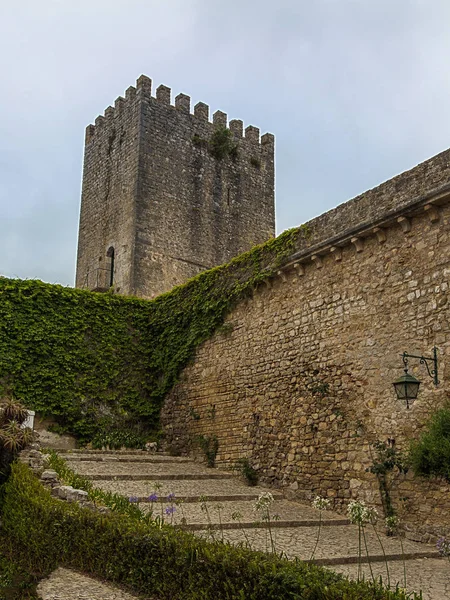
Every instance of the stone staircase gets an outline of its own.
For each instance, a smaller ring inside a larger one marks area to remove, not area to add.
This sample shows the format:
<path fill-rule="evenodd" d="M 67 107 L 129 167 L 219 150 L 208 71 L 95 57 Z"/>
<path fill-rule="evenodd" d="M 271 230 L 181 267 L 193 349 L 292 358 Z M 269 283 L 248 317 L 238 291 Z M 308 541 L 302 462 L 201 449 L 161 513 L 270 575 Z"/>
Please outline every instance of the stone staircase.
<path fill-rule="evenodd" d="M 172 457 L 160 453 L 150 454 L 141 451 L 111 452 L 75 450 L 62 454 L 74 470 L 92 480 L 96 487 L 136 499 L 143 510 L 152 511 L 155 516 L 163 515 L 166 521 L 177 527 L 192 531 L 197 535 L 237 543 L 249 543 L 254 550 L 283 552 L 288 558 L 297 557 L 303 560 L 310 560 L 316 542 L 319 522 L 319 512 L 310 506 L 286 500 L 280 492 L 261 487 L 250 487 L 230 472 L 210 469 L 185 457 Z M 450 599 L 450 562 L 439 557 L 436 547 L 403 540 L 403 554 L 399 538 L 381 536 L 387 560 L 391 587 L 404 587 L 404 571 L 406 566 L 406 589 L 422 591 L 424 600 Z M 314 557 L 314 562 L 355 578 L 358 572 L 358 528 L 341 515 L 330 511 L 322 512 L 322 525 L 319 542 Z M 370 560 L 364 555 L 362 569 L 365 577 L 371 580 L 372 574 L 387 584 L 387 573 L 383 550 L 372 528 L 367 528 L 366 537 Z M 258 522 L 258 514 L 255 510 L 255 503 L 260 493 L 270 491 L 275 498 L 270 510 L 271 518 L 270 532 L 267 522 Z M 175 506 L 174 513 L 166 515 L 166 509 Z M 155 493 L 159 500 L 151 502 L 149 497 Z M 175 500 L 167 499 L 170 494 L 175 494 Z"/>

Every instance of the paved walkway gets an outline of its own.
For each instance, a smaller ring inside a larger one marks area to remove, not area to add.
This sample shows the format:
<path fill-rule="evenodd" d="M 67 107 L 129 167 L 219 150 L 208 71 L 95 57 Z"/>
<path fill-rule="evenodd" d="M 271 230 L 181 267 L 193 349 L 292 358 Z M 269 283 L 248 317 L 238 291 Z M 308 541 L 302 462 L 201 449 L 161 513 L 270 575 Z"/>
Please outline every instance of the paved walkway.
<path fill-rule="evenodd" d="M 250 544 L 253 549 L 282 552 L 309 561 L 314 548 L 318 532 L 319 512 L 309 506 L 285 500 L 279 492 L 270 490 L 276 500 L 271 508 L 271 532 L 255 510 L 255 503 L 260 493 L 268 490 L 262 487 L 250 487 L 230 473 L 207 468 L 189 459 L 144 453 L 137 451 L 123 453 L 75 451 L 63 454 L 75 471 L 92 479 L 97 487 L 122 494 L 139 497 L 141 509 L 159 514 L 173 502 L 166 497 L 174 493 L 177 501 L 172 521 L 174 525 L 193 531 L 197 535 Z M 406 588 L 410 591 L 422 591 L 424 600 L 450 600 L 450 563 L 445 559 L 440 558 L 434 546 L 421 544 L 407 540 L 403 540 L 404 556 L 399 538 L 382 536 L 382 543 L 387 557 L 391 588 L 398 584 L 404 588 L 404 563 L 406 570 Z M 358 530 L 344 516 L 328 511 L 323 513 L 323 524 L 314 561 L 353 578 L 358 576 Z M 366 580 L 373 576 L 387 584 L 388 576 L 381 546 L 373 528 L 367 528 L 366 539 L 370 560 L 370 567 L 366 556 L 361 568 Z M 148 501 L 151 494 L 158 494 L 158 502 Z M 97 598 L 93 596 L 72 595 L 76 598 Z M 56 600 L 57 596 L 44 596 Z M 103 596 L 108 599 L 116 596 Z M 57 578 L 58 569 L 53 578 Z"/>
<path fill-rule="evenodd" d="M 44 600 L 138 600 L 137 596 L 133 596 L 110 584 L 106 584 L 70 569 L 59 568 L 37 586 L 37 591 L 40 597 Z"/>

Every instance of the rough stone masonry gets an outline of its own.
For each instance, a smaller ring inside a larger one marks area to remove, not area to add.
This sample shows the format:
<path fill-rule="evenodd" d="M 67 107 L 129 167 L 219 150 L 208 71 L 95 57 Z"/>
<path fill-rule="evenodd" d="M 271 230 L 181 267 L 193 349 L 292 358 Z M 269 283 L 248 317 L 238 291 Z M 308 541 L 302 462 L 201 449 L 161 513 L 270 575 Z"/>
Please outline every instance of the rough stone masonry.
<path fill-rule="evenodd" d="M 209 107 L 200 101 L 190 113 L 190 97 L 180 93 L 171 106 L 171 89 L 161 84 L 157 89 L 155 98 L 151 94 L 152 82 L 148 77 L 140 76 L 135 87 L 128 88 L 125 98 L 121 97 L 86 129 L 84 166 L 78 249 L 76 287 L 102 291 L 111 288 L 118 293 L 150 298 L 184 282 L 201 271 L 229 261 L 233 257 L 274 236 L 274 135 L 266 134 L 260 138 L 259 129 L 249 125 L 244 132 L 242 120 L 231 120 L 227 129 L 227 115 L 219 110 L 213 114 L 213 122 L 209 122 Z M 219 158 L 211 151 L 211 142 L 217 132 L 236 149 Z"/>
<path fill-rule="evenodd" d="M 418 436 L 428 416 L 445 403 L 450 394 L 450 313 L 449 308 L 450 256 L 450 150 L 430 160 L 302 226 L 306 234 L 274 279 L 256 290 L 252 299 L 240 303 L 228 317 L 229 326 L 204 343 L 167 399 L 162 415 L 167 445 L 177 451 L 193 452 L 198 436 L 218 436 L 218 464 L 233 465 L 238 458 L 247 458 L 266 482 L 296 498 L 309 499 L 319 494 L 333 499 L 335 509 L 344 510 L 350 499 L 361 499 L 381 507 L 380 489 L 375 475 L 368 471 L 374 459 L 373 442 L 394 439 L 397 448 L 406 450 L 410 439 Z M 450 534 L 450 485 L 442 480 L 417 478 L 411 473 L 397 476 L 391 484 L 393 504 L 411 538 L 427 541 L 440 534 Z M 410 409 L 395 396 L 392 382 L 402 374 L 402 352 L 430 355 L 434 345 L 438 348 L 440 385 L 436 387 L 419 361 L 411 361 L 410 371 L 423 382 L 419 397 Z"/>

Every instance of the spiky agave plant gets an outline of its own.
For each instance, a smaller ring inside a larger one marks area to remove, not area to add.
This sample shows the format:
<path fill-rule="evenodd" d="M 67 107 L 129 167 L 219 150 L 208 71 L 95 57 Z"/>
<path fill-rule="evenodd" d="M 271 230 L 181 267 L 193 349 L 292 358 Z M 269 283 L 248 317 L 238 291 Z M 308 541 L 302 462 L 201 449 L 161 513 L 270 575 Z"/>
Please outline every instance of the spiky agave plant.
<path fill-rule="evenodd" d="M 8 398 L 0 401 L 0 484 L 4 481 L 9 474 L 11 464 L 20 451 L 33 441 L 33 433 L 31 429 L 22 426 L 28 415 L 26 408 L 15 400 Z"/>

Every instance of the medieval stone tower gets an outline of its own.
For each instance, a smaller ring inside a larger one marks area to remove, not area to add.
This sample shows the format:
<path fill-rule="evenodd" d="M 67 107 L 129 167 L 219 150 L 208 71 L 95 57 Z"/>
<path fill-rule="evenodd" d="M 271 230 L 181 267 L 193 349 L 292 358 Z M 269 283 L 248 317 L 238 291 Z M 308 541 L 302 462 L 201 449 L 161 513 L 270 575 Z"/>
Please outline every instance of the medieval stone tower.
<path fill-rule="evenodd" d="M 260 138 L 259 129 L 250 125 L 243 131 L 243 121 L 233 120 L 227 125 L 227 114 L 217 110 L 210 123 L 208 106 L 200 101 L 190 113 L 190 97 L 180 93 L 171 106 L 171 89 L 160 84 L 154 98 L 151 94 L 151 79 L 141 75 L 135 87 L 128 88 L 125 99 L 121 97 L 86 129 L 84 166 L 77 263 L 76 287 L 104 291 L 112 286 L 119 293 L 150 298 L 168 290 L 203 270 L 223 263 L 274 235 L 274 135 L 266 134 Z"/>

